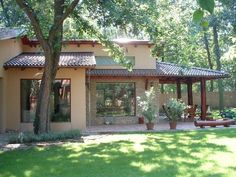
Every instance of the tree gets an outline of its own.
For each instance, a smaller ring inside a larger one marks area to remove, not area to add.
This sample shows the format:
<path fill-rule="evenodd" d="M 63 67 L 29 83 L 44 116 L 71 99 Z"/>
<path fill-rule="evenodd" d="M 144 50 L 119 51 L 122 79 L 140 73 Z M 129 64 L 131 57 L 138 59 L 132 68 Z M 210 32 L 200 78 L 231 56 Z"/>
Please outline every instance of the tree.
<path fill-rule="evenodd" d="M 41 133 L 48 132 L 50 124 L 50 92 L 52 88 L 52 84 L 55 78 L 58 67 L 59 60 L 60 54 L 62 48 L 63 28 L 63 22 L 69 15 L 74 9 L 80 0 L 73 0 L 71 4 L 65 7 L 65 0 L 54 0 L 54 12 L 53 16 L 54 16 L 51 26 L 50 30 L 48 32 L 48 36 L 45 35 L 45 31 L 43 31 L 44 23 L 48 23 L 50 21 L 44 21 L 40 20 L 35 11 L 31 6 L 31 5 L 23 0 L 16 0 L 19 6 L 26 14 L 30 20 L 32 26 L 34 30 L 36 36 L 39 41 L 44 52 L 45 58 L 45 65 L 41 83 L 38 100 L 37 102 L 36 117 L 34 123 L 34 130 L 36 134 Z"/>
<path fill-rule="evenodd" d="M 203 33 L 204 33 L 203 35 L 204 43 L 207 55 L 208 64 L 210 69 L 213 69 L 213 65 L 212 60 L 210 49 L 208 36 L 206 27 L 203 27 Z M 215 91 L 214 90 L 214 84 L 213 80 L 211 80 L 210 89 L 211 92 Z"/>
<path fill-rule="evenodd" d="M 226 4 L 228 3 L 223 4 L 219 3 L 215 8 L 215 12 L 211 15 L 209 16 L 210 26 L 212 28 L 213 44 L 213 51 L 215 56 L 216 68 L 218 70 L 222 70 L 222 63 L 224 63 L 223 53 L 224 53 L 228 52 L 226 51 L 231 48 L 230 43 L 231 43 L 229 38 L 231 34 L 231 32 L 235 31 L 230 29 L 230 24 L 234 27 L 235 14 L 233 20 L 232 19 L 232 13 L 236 14 L 235 13 L 231 8 L 231 4 Z M 218 81 L 219 101 L 219 106 L 220 110 L 224 110 L 224 87 L 223 82 L 220 78 Z M 227 59 L 225 58 L 225 60 L 229 60 Z M 232 4 L 234 4 L 233 1 Z"/>
<path fill-rule="evenodd" d="M 132 29 L 134 32 L 136 28 L 131 26 L 137 24 L 141 24 L 142 19 L 145 22 L 146 15 L 137 15 L 140 14 L 145 14 L 144 12 L 147 8 L 142 1 L 116 0 L 112 1 L 94 0 L 75 0 L 71 1 L 63 0 L 46 1 L 42 0 L 40 1 L 28 0 L 30 1 L 22 0 L 16 0 L 17 3 L 27 16 L 29 20 L 30 25 L 33 29 L 34 34 L 39 41 L 45 56 L 45 64 L 37 103 L 36 114 L 36 118 L 34 122 L 34 131 L 36 134 L 41 133 L 48 132 L 50 127 L 50 91 L 52 88 L 52 83 L 56 76 L 60 54 L 62 48 L 63 32 L 63 23 L 68 16 L 74 23 L 76 32 L 81 33 L 89 33 L 89 34 L 97 37 L 100 41 L 108 50 L 109 54 L 113 56 L 113 59 L 129 69 L 132 69 L 132 62 L 125 59 L 123 51 L 116 45 L 109 41 L 109 39 L 99 31 L 94 24 L 101 27 L 104 26 L 110 26 L 122 28 L 123 30 Z"/>
<path fill-rule="evenodd" d="M 222 66 L 221 65 L 221 55 L 219 43 L 218 34 L 218 22 L 215 16 L 213 16 L 213 23 L 212 27 L 213 31 L 214 47 L 214 51 L 215 57 L 216 58 L 217 70 L 221 70 Z M 218 82 L 219 99 L 219 106 L 220 110 L 223 110 L 224 108 L 224 91 L 223 84 L 221 79 L 219 79 Z"/>

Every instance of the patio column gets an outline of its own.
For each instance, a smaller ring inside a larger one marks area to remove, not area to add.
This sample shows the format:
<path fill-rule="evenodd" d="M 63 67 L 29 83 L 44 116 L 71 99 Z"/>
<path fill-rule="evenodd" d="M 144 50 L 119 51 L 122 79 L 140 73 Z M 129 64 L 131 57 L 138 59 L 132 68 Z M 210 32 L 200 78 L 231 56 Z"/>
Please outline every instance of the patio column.
<path fill-rule="evenodd" d="M 204 120 L 206 119 L 206 81 L 205 79 L 201 79 L 201 119 Z"/>
<path fill-rule="evenodd" d="M 159 81 L 154 81 L 153 80 L 152 85 L 154 88 L 154 89 L 156 96 L 156 100 L 155 100 L 157 104 L 155 105 L 157 105 L 156 109 L 158 110 L 157 117 L 157 124 L 159 121 L 159 117 L 160 119 L 159 112 L 159 100 L 160 102 L 159 95 L 159 91 L 160 93 L 159 86 Z"/>
<path fill-rule="evenodd" d="M 178 81 L 176 85 L 177 93 L 177 99 L 181 99 L 182 98 L 181 93 L 181 83 Z"/>
<path fill-rule="evenodd" d="M 190 80 L 187 84 L 188 100 L 188 105 L 193 105 L 193 100 L 192 87 L 192 83 Z"/>

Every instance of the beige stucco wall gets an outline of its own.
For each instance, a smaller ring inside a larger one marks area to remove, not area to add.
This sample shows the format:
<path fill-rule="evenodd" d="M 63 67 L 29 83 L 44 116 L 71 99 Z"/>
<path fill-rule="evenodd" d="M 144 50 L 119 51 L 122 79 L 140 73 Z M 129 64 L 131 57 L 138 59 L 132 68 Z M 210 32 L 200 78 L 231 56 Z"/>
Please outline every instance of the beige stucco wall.
<path fill-rule="evenodd" d="M 91 90 L 87 89 L 87 124 L 88 126 L 93 125 L 99 125 L 104 124 L 104 123 L 107 118 L 105 117 L 97 117 L 96 114 L 96 83 L 105 82 L 109 83 L 124 82 L 130 82 L 135 83 L 135 94 L 136 98 L 141 96 L 143 95 L 145 91 L 145 87 L 146 79 L 144 78 L 121 79 L 100 79 L 96 78 L 98 79 L 91 79 L 90 84 L 90 89 Z M 107 119 L 112 119 L 112 123 L 115 124 L 134 124 L 138 123 L 138 117 L 141 115 L 138 115 L 138 111 L 137 100 L 136 102 L 136 109 L 135 116 L 130 116 L 109 118 Z M 156 98 L 157 106 L 157 110 L 159 110 L 159 81 L 157 80 L 149 80 L 147 89 L 150 89 L 151 82 L 155 87 L 156 93 L 157 91 Z M 157 122 L 159 118 L 159 113 L 157 116 Z"/>
<path fill-rule="evenodd" d="M 1 113 L 0 118 L 0 131 L 8 130 L 29 131 L 33 129 L 32 123 L 20 123 L 20 79 L 27 79 L 40 78 L 43 70 L 33 69 L 27 69 L 23 70 L 19 69 L 12 69 L 4 70 L 2 66 L 4 62 L 23 52 L 38 52 L 42 51 L 40 47 L 31 47 L 27 45 L 22 45 L 21 41 L 17 39 L 1 40 L 0 43 L 0 78 L 3 78 L 0 82 L 0 109 Z M 84 130 L 86 127 L 86 98 L 85 69 L 59 69 L 57 76 L 57 78 L 71 78 L 71 122 L 67 123 L 52 123 L 51 126 L 52 130 L 57 131 L 75 129 L 79 129 Z M 156 66 L 155 59 L 150 56 L 150 49 L 148 45 L 123 45 L 125 51 L 127 56 L 135 56 L 135 69 L 154 69 Z M 84 44 L 79 46 L 75 45 L 68 45 L 63 47 L 63 52 L 94 52 L 94 56 L 109 56 L 102 46 L 97 44 L 93 46 Z M 136 96 L 140 96 L 144 92 L 145 84 L 145 79 L 138 79 L 130 80 L 130 79 L 125 81 L 136 82 Z M 97 69 L 120 69 L 120 66 L 101 66 Z M 137 123 L 137 117 L 133 117 L 131 123 Z M 94 110 L 91 110 L 91 115 L 94 118 L 94 114 Z M 94 105 L 91 105 L 92 109 L 94 109 Z M 87 117 L 87 120 L 93 119 Z"/>
<path fill-rule="evenodd" d="M 76 69 L 78 70 L 70 69 L 59 69 L 56 78 L 67 78 L 71 79 L 71 122 L 65 123 L 51 123 L 51 127 L 53 131 L 62 131 L 66 130 L 77 129 L 84 130 L 86 127 L 86 100 L 85 91 L 86 93 L 85 84 L 85 69 Z M 6 112 L 6 129 L 21 131 L 31 131 L 33 128 L 32 123 L 20 123 L 20 79 L 32 79 L 41 78 L 43 70 L 33 69 L 28 69 L 24 70 L 16 69 L 10 69 L 6 71 L 7 79 L 7 90 L 6 95 L 7 93 Z"/>
<path fill-rule="evenodd" d="M 4 132 L 5 128 L 4 123 L 5 125 L 4 121 L 3 116 L 4 118 L 3 111 L 3 81 L 0 77 L 0 133 Z"/>
<path fill-rule="evenodd" d="M 150 50 L 151 48 L 147 45 L 123 45 L 125 51 L 127 56 L 134 56 L 135 58 L 135 64 L 134 69 L 155 69 L 156 67 L 156 60 L 152 57 L 149 55 L 151 54 Z M 102 45 L 97 44 L 93 46 L 91 45 L 83 44 L 78 47 L 77 45 L 67 45 L 63 47 L 63 52 L 94 52 L 94 55 L 97 56 L 108 56 L 108 54 L 102 46 Z M 31 47 L 27 45 L 24 45 L 23 47 L 23 51 L 26 52 L 40 52 L 42 48 L 38 47 Z M 98 66 L 95 68 L 100 69 L 120 69 L 123 67 L 119 66 Z"/>
<path fill-rule="evenodd" d="M 8 60 L 18 55 L 22 52 L 22 45 L 21 40 L 17 39 L 7 39 L 5 40 L 0 40 L 0 79 L 1 77 L 0 86 L 0 132 L 4 132 L 6 127 L 6 102 L 7 98 L 5 92 L 6 94 L 6 83 L 7 85 L 6 73 L 3 67 L 3 64 Z"/>
<path fill-rule="evenodd" d="M 10 39 L 6 40 L 0 40 L 0 77 L 3 77 L 4 71 L 3 65 L 4 63 L 5 62 L 10 59 L 16 56 L 22 52 L 22 48 L 21 41 L 20 39 Z"/>

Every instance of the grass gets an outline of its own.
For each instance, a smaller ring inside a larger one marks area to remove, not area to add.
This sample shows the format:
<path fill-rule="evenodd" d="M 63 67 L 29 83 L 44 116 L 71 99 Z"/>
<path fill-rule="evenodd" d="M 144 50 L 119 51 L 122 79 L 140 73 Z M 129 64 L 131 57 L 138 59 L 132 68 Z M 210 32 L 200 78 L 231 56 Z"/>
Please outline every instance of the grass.
<path fill-rule="evenodd" d="M 52 177 L 78 177 L 147 177 L 204 177 L 236 177 L 236 129 L 226 128 L 228 129 L 213 129 L 196 131 L 178 132 L 146 133 L 108 135 L 106 135 L 102 138 L 82 143 L 68 143 L 62 146 L 55 146 L 40 148 L 33 148 L 26 150 L 18 150 L 7 152 L 0 152 L 0 177 Z"/>

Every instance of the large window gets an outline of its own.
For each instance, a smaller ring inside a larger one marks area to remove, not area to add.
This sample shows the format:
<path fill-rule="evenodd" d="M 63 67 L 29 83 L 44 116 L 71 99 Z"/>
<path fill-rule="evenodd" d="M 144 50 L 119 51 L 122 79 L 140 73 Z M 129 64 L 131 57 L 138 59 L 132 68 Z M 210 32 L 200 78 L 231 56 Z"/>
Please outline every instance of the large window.
<path fill-rule="evenodd" d="M 50 103 L 51 109 L 51 121 L 54 122 L 69 122 L 71 118 L 71 105 L 70 100 L 71 96 L 70 87 L 71 84 L 69 79 L 58 79 L 54 81 L 51 93 L 51 99 Z M 35 116 L 37 103 L 37 99 L 41 80 L 27 80 L 23 79 L 22 81 L 21 79 L 21 122 L 33 122 Z"/>
<path fill-rule="evenodd" d="M 135 84 L 133 83 L 97 83 L 96 86 L 96 95 L 97 103 L 96 101 L 97 111 L 97 116 L 134 116 L 135 114 Z"/>

